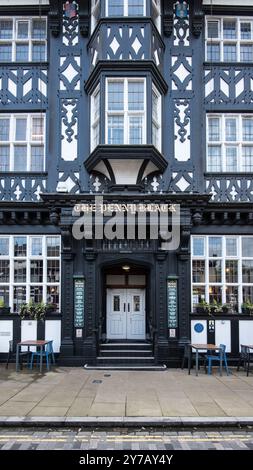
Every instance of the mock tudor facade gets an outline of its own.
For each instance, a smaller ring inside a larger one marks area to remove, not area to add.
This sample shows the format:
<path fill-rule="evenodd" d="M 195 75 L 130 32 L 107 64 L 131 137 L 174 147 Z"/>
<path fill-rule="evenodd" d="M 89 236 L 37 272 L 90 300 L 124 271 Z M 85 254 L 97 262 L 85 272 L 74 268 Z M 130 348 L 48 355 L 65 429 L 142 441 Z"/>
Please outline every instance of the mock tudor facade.
<path fill-rule="evenodd" d="M 67 365 L 110 366 L 178 366 L 184 346 L 188 341 L 224 343 L 231 358 L 238 356 L 241 343 L 253 343 L 252 311 L 253 293 L 253 2 L 225 0 L 79 0 L 67 2 L 60 0 L 7 0 L 0 5 L 0 301 L 0 357 L 5 359 L 10 339 L 53 339 L 59 363 Z M 72 229 L 78 217 L 93 208 L 97 197 L 114 216 L 123 208 L 142 207 L 147 224 L 145 236 L 138 236 L 133 215 L 133 236 L 122 239 L 95 235 L 75 237 Z M 180 242 L 174 249 L 164 250 L 162 237 L 152 237 L 152 210 L 167 206 L 171 229 L 174 207 L 180 207 Z M 42 322 L 27 318 L 20 320 L 20 306 L 31 300 L 53 304 L 53 312 Z"/>

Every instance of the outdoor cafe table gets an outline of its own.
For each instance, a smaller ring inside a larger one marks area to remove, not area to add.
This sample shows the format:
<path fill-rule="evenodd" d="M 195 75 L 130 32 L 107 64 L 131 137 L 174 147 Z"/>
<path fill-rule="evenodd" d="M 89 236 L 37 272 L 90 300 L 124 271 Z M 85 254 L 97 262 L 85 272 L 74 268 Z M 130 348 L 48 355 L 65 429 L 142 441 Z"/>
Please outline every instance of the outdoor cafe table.
<path fill-rule="evenodd" d="M 192 354 L 192 350 L 193 348 L 196 352 L 196 368 L 195 373 L 196 371 L 196 376 L 198 376 L 198 370 L 199 356 L 199 352 L 200 350 L 215 351 L 220 351 L 221 348 L 219 346 L 212 344 L 190 344 L 189 347 L 188 366 L 188 373 L 190 376 L 191 360 Z M 221 356 L 220 363 L 220 375 L 222 375 L 222 358 Z"/>
<path fill-rule="evenodd" d="M 42 373 L 43 355 L 43 348 L 51 341 L 41 340 L 28 340 L 24 341 L 17 343 L 16 354 L 16 370 L 18 373 L 20 364 L 19 363 L 19 354 L 22 346 L 26 346 L 28 347 L 28 351 L 30 351 L 30 347 L 33 346 L 38 347 L 40 350 L 40 373 Z"/>

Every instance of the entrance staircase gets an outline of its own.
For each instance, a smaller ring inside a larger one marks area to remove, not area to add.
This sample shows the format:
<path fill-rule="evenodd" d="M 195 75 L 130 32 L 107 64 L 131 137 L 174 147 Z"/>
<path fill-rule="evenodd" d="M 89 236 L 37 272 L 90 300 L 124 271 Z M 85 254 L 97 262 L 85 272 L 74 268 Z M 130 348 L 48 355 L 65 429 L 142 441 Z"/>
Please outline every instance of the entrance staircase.
<path fill-rule="evenodd" d="M 122 342 L 112 341 L 100 344 L 100 352 L 97 358 L 97 366 L 85 366 L 86 369 L 102 369 L 135 370 L 162 370 L 166 369 L 166 366 L 156 365 L 155 360 L 153 355 L 152 344 L 148 342 L 138 341 L 140 342 Z"/>

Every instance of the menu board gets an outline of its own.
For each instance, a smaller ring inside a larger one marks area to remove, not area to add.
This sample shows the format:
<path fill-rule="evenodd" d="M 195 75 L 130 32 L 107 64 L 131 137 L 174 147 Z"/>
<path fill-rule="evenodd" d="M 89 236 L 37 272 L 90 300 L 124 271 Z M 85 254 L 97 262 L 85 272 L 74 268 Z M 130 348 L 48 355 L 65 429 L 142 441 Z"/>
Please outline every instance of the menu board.
<path fill-rule="evenodd" d="M 85 287 L 85 283 L 84 278 L 75 278 L 74 281 L 74 324 L 75 328 L 83 328 L 84 326 L 84 313 Z"/>
<path fill-rule="evenodd" d="M 178 324 L 178 310 L 177 289 L 177 280 L 175 279 L 170 279 L 168 280 L 167 281 L 167 295 L 168 315 L 168 328 L 177 328 Z"/>

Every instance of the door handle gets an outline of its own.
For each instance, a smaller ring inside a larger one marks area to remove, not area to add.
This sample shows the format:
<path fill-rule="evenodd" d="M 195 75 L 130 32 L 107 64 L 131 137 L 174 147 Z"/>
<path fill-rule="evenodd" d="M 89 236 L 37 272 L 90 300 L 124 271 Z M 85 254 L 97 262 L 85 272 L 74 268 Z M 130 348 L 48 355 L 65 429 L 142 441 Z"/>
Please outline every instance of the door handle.
<path fill-rule="evenodd" d="M 128 303 L 128 312 L 130 312 L 130 303 Z"/>
<path fill-rule="evenodd" d="M 126 303 L 124 303 L 124 313 L 126 310 Z"/>

